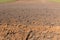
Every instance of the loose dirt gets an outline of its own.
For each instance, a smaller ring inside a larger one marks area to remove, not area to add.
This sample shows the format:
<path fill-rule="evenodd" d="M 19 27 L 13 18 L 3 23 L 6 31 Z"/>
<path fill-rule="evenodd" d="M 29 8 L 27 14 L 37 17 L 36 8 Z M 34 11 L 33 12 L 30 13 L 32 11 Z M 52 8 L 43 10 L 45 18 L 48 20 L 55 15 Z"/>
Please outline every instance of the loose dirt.
<path fill-rule="evenodd" d="M 44 3 L 41 2 L 41 3 L 38 1 L 16 1 L 18 2 L 10 3 L 0 4 L 0 40 L 60 40 L 60 3 L 52 3 L 48 2 Z"/>

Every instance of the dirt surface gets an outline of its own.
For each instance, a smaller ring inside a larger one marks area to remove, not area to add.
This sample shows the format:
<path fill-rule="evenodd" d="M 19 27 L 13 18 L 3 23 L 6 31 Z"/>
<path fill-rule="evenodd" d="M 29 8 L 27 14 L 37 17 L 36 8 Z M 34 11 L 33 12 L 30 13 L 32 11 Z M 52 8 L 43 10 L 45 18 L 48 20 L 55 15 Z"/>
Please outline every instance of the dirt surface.
<path fill-rule="evenodd" d="M 60 4 L 58 3 L 50 3 L 48 2 L 44 3 L 46 2 L 42 3 L 44 2 L 34 1 L 35 2 L 31 1 L 28 2 L 24 1 L 16 1 L 18 2 L 10 3 L 0 4 L 0 40 L 60 40 Z"/>

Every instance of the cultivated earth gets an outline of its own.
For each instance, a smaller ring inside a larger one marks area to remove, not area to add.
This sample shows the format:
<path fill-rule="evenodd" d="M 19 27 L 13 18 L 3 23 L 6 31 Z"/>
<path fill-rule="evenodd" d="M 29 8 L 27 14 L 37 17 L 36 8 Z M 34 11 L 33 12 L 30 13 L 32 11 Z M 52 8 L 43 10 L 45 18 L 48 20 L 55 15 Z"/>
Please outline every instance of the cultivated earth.
<path fill-rule="evenodd" d="M 10 3 L 4 3 L 0 4 L 0 40 L 60 40 L 60 3 L 53 3 L 45 1 L 20 1 L 18 0 L 18 1 Z"/>

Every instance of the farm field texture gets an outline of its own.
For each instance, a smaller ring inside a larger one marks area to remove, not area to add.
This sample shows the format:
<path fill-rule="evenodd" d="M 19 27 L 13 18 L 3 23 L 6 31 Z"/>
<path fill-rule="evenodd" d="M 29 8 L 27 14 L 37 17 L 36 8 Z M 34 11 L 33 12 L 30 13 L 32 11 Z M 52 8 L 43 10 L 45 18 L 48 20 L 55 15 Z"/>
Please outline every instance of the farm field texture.
<path fill-rule="evenodd" d="M 24 1 L 26 0 L 22 1 L 19 0 L 19 1 L 8 3 L 1 3 L 0 6 L 0 40 L 60 40 L 60 4 L 58 3 L 54 3 L 56 2 L 51 3 L 46 0 L 42 0 L 36 1 L 38 0 L 34 1 Z M 0 1 L 5 2 L 6 2 L 6 0 L 4 1 L 0 0 Z"/>

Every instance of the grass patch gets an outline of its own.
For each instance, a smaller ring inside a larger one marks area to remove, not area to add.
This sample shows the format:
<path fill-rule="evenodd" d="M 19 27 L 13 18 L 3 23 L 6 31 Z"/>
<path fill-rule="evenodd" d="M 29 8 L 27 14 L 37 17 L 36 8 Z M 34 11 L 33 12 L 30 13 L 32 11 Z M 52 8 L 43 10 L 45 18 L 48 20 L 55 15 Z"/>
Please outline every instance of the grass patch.
<path fill-rule="evenodd" d="M 60 2 L 60 0 L 49 0 L 49 2 Z"/>
<path fill-rule="evenodd" d="M 15 0 L 0 0 L 0 3 L 11 2 L 17 1 Z"/>

